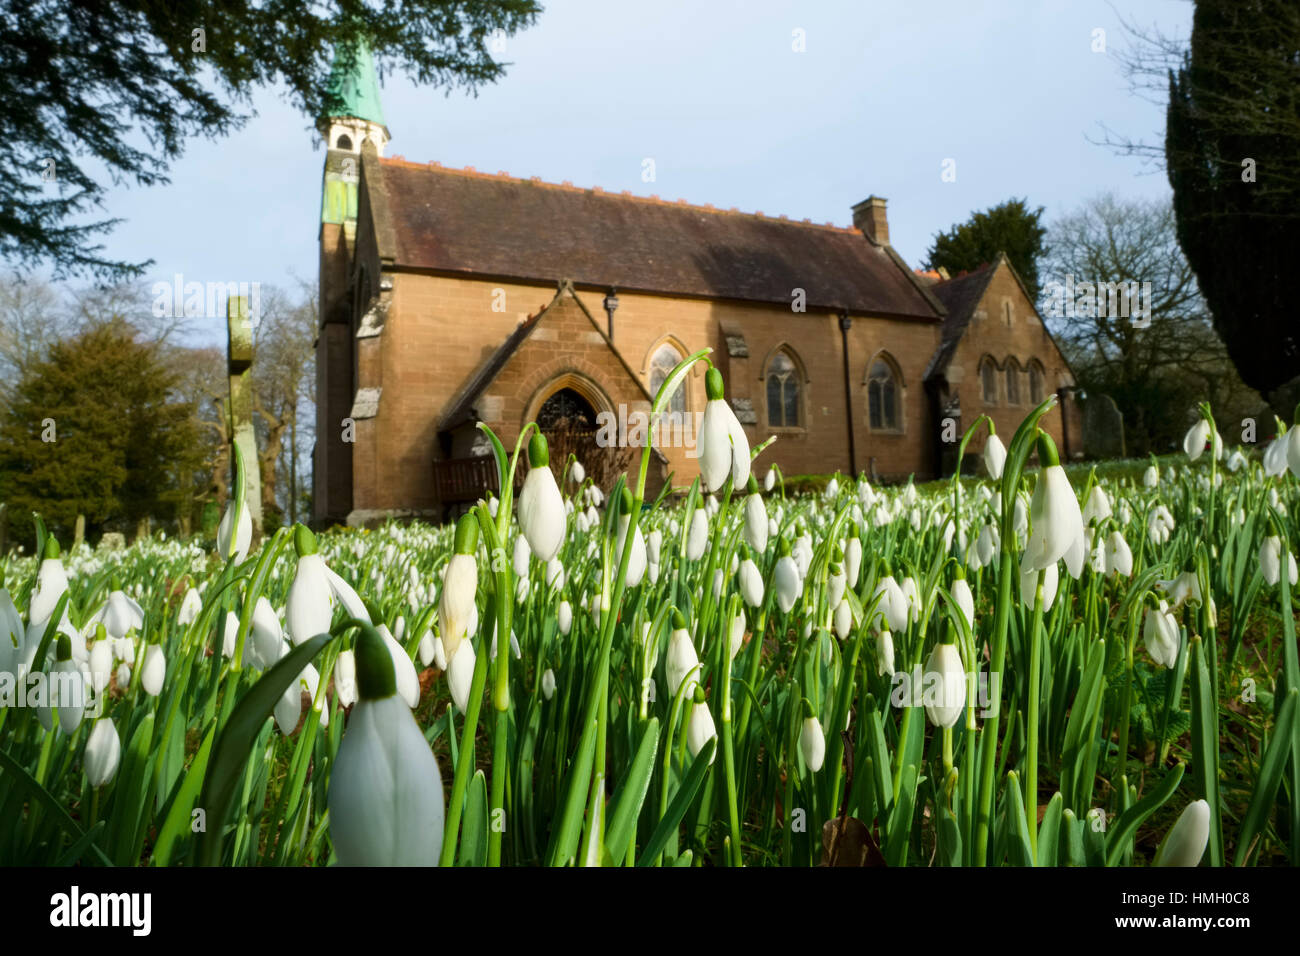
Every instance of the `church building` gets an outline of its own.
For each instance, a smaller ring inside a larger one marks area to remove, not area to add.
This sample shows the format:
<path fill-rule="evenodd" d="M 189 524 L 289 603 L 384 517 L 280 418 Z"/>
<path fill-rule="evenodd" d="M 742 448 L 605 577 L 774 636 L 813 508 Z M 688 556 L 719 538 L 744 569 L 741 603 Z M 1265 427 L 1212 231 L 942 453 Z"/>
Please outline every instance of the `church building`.
<path fill-rule="evenodd" d="M 786 475 L 840 473 L 883 481 L 931 478 L 954 466 L 955 447 L 944 437 L 989 412 L 1006 442 L 1027 411 L 1050 391 L 1063 400 L 1042 422 L 1068 457 L 1083 448 L 1070 370 L 1006 257 L 959 278 L 912 270 L 890 245 L 886 200 L 872 196 L 852 207 L 849 227 L 751 213 L 386 157 L 389 138 L 371 57 L 362 50 L 353 70 L 334 76 L 342 107 L 320 124 L 326 147 L 319 240 L 320 327 L 317 342 L 317 417 L 313 501 L 317 523 L 368 523 L 388 515 L 438 518 L 496 485 L 495 466 L 475 423 L 489 424 L 510 450 L 525 423 L 536 420 L 558 448 L 572 448 L 593 475 L 606 457 L 618 468 L 633 455 L 624 448 L 665 376 L 683 357 L 707 346 L 726 383 L 726 395 L 753 445 L 777 436 L 755 464 L 760 476 L 775 462 Z M 703 368 L 698 365 L 675 397 L 656 444 L 650 481 L 685 487 L 698 475 L 694 438 L 705 404 Z"/>

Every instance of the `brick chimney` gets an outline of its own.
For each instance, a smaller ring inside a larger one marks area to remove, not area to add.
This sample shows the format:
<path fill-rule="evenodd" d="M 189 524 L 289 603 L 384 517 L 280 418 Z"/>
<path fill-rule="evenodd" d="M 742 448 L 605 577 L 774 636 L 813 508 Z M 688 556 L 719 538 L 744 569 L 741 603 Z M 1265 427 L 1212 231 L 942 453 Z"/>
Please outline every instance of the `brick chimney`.
<path fill-rule="evenodd" d="M 869 240 L 878 245 L 889 245 L 889 234 L 886 213 L 886 199 L 875 196 L 871 196 L 852 207 L 853 221 L 854 226 L 864 233 Z"/>

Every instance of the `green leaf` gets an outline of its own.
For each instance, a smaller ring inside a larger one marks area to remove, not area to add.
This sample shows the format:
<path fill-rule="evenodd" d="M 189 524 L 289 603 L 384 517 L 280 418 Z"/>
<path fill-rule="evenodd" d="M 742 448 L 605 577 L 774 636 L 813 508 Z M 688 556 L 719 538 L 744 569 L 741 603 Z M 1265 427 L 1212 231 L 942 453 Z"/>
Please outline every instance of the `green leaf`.
<path fill-rule="evenodd" d="M 616 859 L 622 858 L 635 831 L 635 826 L 648 791 L 658 744 L 658 718 L 650 718 L 646 724 L 632 764 L 612 800 L 613 809 L 610 814 L 604 840 L 606 854 L 611 857 L 605 865 L 616 865 Z M 618 853 L 617 858 L 612 857 L 612 853 Z"/>
<path fill-rule="evenodd" d="M 1265 825 L 1274 806 L 1275 798 L 1290 754 L 1295 727 L 1300 690 L 1291 689 L 1282 704 L 1260 767 L 1252 797 L 1244 817 L 1233 861 L 1233 867 L 1243 866 L 1256 836 Z"/>
<path fill-rule="evenodd" d="M 1185 766 L 1181 761 L 1165 775 L 1159 784 L 1145 797 L 1120 815 L 1106 836 L 1106 862 L 1109 867 L 1117 865 L 1127 846 L 1131 841 L 1137 829 L 1151 814 L 1165 803 L 1177 788 L 1184 774 Z"/>
<path fill-rule="evenodd" d="M 1042 867 L 1056 867 L 1058 858 L 1060 833 L 1064 802 L 1062 794 L 1058 791 L 1050 799 L 1039 827 L 1037 847 L 1038 851 L 1037 864 Z"/>
<path fill-rule="evenodd" d="M 487 809 L 488 799 L 486 779 L 483 769 L 479 769 L 475 773 L 468 787 L 462 823 L 462 831 L 458 854 L 458 866 L 486 867 L 488 854 L 488 814 Z"/>
<path fill-rule="evenodd" d="M 649 866 L 664 848 L 671 833 L 675 832 L 701 785 L 709 768 L 717 743 L 716 738 L 711 738 L 701 748 L 673 798 L 637 860 L 637 867 Z"/>
<path fill-rule="evenodd" d="M 200 805 L 207 811 L 207 828 L 200 843 L 200 862 L 207 866 L 219 865 L 225 824 L 239 782 L 254 742 L 284 691 L 295 682 L 306 665 L 334 638 L 328 633 L 315 636 L 292 650 L 260 678 L 238 702 L 216 740 L 204 780 Z"/>
<path fill-rule="evenodd" d="M 215 720 L 201 742 L 200 747 L 182 781 L 178 792 L 169 809 L 158 834 L 151 858 L 152 866 L 167 866 L 171 861 L 172 854 L 178 840 L 192 830 L 192 811 L 202 783 L 216 733 Z"/>
<path fill-rule="evenodd" d="M 5 771 L 9 783 L 28 793 L 31 798 L 41 803 L 57 821 L 61 829 L 79 842 L 85 834 L 60 803 L 18 763 L 5 750 L 0 750 L 0 770 Z M 114 865 L 97 844 L 92 843 L 91 848 L 95 854 L 99 863 L 106 866 Z"/>

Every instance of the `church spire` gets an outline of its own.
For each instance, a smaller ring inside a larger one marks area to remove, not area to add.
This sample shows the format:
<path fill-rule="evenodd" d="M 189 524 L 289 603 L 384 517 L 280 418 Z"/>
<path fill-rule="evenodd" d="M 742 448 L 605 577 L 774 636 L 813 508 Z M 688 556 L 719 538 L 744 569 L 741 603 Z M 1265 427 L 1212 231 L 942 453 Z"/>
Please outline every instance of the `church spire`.
<path fill-rule="evenodd" d="M 382 156 L 390 137 L 385 123 L 373 58 L 367 43 L 361 38 L 355 44 L 350 67 L 347 47 L 341 47 L 336 51 L 328 87 L 335 104 L 320 121 L 319 127 L 327 147 L 322 196 L 321 223 L 341 224 L 348 239 L 352 239 L 357 213 L 357 193 L 363 144 L 368 141 L 374 145 L 378 155 Z"/>

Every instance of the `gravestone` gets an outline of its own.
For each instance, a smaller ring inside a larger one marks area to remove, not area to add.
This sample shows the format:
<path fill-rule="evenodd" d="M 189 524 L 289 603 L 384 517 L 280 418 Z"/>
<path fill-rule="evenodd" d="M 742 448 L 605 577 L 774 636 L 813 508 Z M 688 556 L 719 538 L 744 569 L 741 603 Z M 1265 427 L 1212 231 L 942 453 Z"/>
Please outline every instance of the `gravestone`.
<path fill-rule="evenodd" d="M 1083 405 L 1083 444 L 1085 456 L 1091 459 L 1103 459 L 1122 458 L 1126 456 L 1123 418 L 1112 398 L 1106 394 L 1091 393 Z"/>

